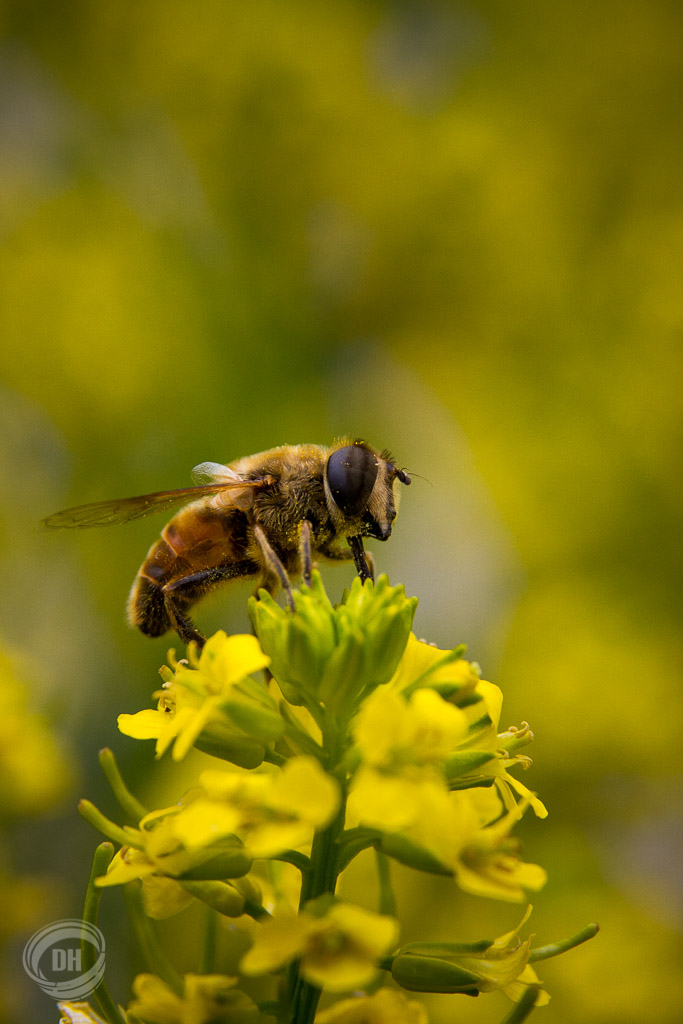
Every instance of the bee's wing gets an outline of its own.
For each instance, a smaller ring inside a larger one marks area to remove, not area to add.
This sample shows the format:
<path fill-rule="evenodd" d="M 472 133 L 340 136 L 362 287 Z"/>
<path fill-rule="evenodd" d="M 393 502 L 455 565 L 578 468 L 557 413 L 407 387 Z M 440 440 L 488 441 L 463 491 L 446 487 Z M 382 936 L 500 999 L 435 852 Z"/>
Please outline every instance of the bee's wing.
<path fill-rule="evenodd" d="M 226 482 L 239 481 L 240 477 L 231 469 L 228 466 L 214 462 L 206 461 L 194 467 L 191 472 L 191 476 L 194 483 L 200 485 Z"/>
<path fill-rule="evenodd" d="M 242 480 L 234 474 L 235 479 L 176 490 L 157 492 L 140 496 L 91 503 L 67 509 L 49 516 L 42 520 L 42 526 L 53 529 L 90 527 L 126 523 L 157 512 L 168 511 L 188 502 L 212 495 L 224 495 L 224 500 L 217 503 L 219 507 L 224 506 L 248 507 L 252 500 L 254 491 L 270 482 L 268 478 L 252 480 Z M 235 501 L 230 495 L 234 491 Z M 245 500 L 248 494 L 250 501 Z"/>

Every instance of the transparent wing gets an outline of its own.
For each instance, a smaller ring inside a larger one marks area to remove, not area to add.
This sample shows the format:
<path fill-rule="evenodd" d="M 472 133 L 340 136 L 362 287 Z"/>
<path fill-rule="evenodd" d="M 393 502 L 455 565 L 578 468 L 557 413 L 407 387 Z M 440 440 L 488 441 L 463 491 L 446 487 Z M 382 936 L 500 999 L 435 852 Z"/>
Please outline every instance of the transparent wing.
<path fill-rule="evenodd" d="M 175 490 L 156 492 L 140 496 L 91 503 L 70 508 L 51 515 L 42 520 L 42 526 L 52 529 L 92 527 L 126 523 L 153 514 L 171 510 L 189 502 L 205 497 L 222 493 L 234 490 L 238 492 L 252 492 L 270 482 L 267 477 L 248 481 L 237 479 Z"/>
<path fill-rule="evenodd" d="M 225 482 L 239 481 L 240 477 L 231 469 L 225 465 L 214 462 L 206 461 L 194 467 L 191 472 L 191 477 L 195 484 L 201 485 Z"/>

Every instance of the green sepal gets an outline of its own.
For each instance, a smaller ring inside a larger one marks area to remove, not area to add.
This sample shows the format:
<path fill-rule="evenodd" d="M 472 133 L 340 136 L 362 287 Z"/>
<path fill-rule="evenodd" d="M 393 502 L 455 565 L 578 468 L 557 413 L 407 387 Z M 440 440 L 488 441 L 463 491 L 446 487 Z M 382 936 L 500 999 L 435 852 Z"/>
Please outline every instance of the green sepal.
<path fill-rule="evenodd" d="M 270 670 L 278 682 L 286 699 L 297 698 L 292 703 L 302 704 L 304 695 L 314 698 L 328 658 L 335 648 L 337 641 L 334 610 L 323 588 L 319 573 L 313 572 L 312 587 L 305 587 L 294 593 L 295 613 L 285 612 L 266 591 L 259 591 L 258 599 L 252 598 L 249 605 L 250 616 L 263 650 L 271 659 Z"/>
<path fill-rule="evenodd" d="M 239 734 L 228 727 L 222 728 L 219 722 L 213 721 L 205 728 L 195 742 L 194 747 L 202 752 L 229 762 L 245 769 L 252 769 L 258 767 L 263 762 L 265 755 L 265 749 L 264 745 Z"/>
<path fill-rule="evenodd" d="M 296 753 L 307 753 L 322 761 L 323 751 L 319 744 L 301 725 L 289 707 L 287 701 L 281 701 L 280 712 L 285 725 L 285 730 L 283 736 L 284 741 L 290 745 Z"/>
<path fill-rule="evenodd" d="M 443 993 L 457 993 L 474 996 L 479 994 L 479 980 L 476 975 L 460 966 L 439 958 L 400 951 L 392 960 L 391 969 L 392 978 L 403 988 L 412 991 Z"/>
<path fill-rule="evenodd" d="M 397 833 L 380 833 L 375 847 L 390 857 L 407 866 L 427 873 L 450 876 L 453 872 L 433 854 L 425 848 L 414 843 L 404 836 Z"/>
<path fill-rule="evenodd" d="M 449 790 L 451 792 L 474 788 L 489 788 L 494 785 L 495 779 L 494 775 L 488 776 L 479 775 L 467 778 L 457 778 L 449 781 Z"/>
<path fill-rule="evenodd" d="M 270 705 L 264 702 L 248 701 L 231 698 L 221 703 L 220 708 L 238 728 L 242 730 L 249 736 L 266 744 L 275 740 L 281 736 L 284 731 L 284 723 L 274 702 L 270 701 Z"/>
<path fill-rule="evenodd" d="M 244 912 L 246 900 L 232 885 L 221 880 L 194 881 L 183 879 L 180 884 L 189 894 L 195 897 L 225 916 L 233 918 L 240 917 Z"/>
<path fill-rule="evenodd" d="M 433 688 L 443 696 L 450 695 L 464 688 L 463 683 L 458 680 L 441 680 L 433 682 L 432 677 L 443 670 L 446 666 L 462 659 L 466 650 L 466 645 L 461 645 L 450 651 L 442 652 L 442 656 L 437 660 L 420 676 L 415 679 L 403 689 L 404 697 L 409 698 L 415 690 L 425 687 Z"/>
<path fill-rule="evenodd" d="M 483 698 L 480 693 L 466 691 L 455 699 L 454 700 L 451 694 L 451 701 L 457 705 L 460 709 L 463 709 L 474 706 L 482 702 Z"/>
<path fill-rule="evenodd" d="M 452 956 L 483 953 L 490 949 L 494 941 L 489 938 L 467 943 L 443 942 L 425 942 L 421 941 L 405 944 L 396 955 L 407 953 L 440 959 L 447 959 Z"/>
<path fill-rule="evenodd" d="M 177 876 L 179 880 L 196 881 L 223 880 L 242 877 L 250 871 L 254 860 L 241 845 L 226 845 L 223 849 L 207 858 L 200 861 L 199 857 L 203 855 L 203 851 L 197 851 L 197 863 Z"/>
<path fill-rule="evenodd" d="M 270 669 L 287 701 L 295 705 L 321 706 L 337 711 L 352 711 L 360 698 L 376 686 L 389 680 L 396 670 L 407 644 L 417 604 L 417 598 L 406 598 L 403 586 L 391 587 L 386 576 L 381 576 L 375 585 L 356 578 L 339 606 L 332 607 L 317 570 L 313 574 L 311 587 L 304 586 L 294 594 L 295 614 L 284 610 L 263 590 L 250 603 L 250 616 L 264 652 L 270 659 Z"/>
<path fill-rule="evenodd" d="M 471 750 L 467 751 L 458 751 L 453 753 L 446 758 L 443 764 L 443 770 L 446 777 L 449 782 L 470 771 L 474 771 L 491 760 L 495 760 L 495 753 L 488 751 Z"/>
<path fill-rule="evenodd" d="M 370 683 L 373 689 L 390 680 L 396 671 L 403 655 L 409 638 L 417 605 L 417 598 L 407 599 L 403 594 L 403 601 L 399 603 L 397 609 L 391 612 L 387 611 L 381 625 L 369 631 L 368 640 L 373 658 L 370 671 Z"/>
<path fill-rule="evenodd" d="M 318 690 L 319 699 L 328 706 L 332 708 L 345 704 L 349 697 L 355 697 L 366 676 L 367 649 L 364 637 L 356 631 L 344 637 L 333 651 L 327 662 Z"/>

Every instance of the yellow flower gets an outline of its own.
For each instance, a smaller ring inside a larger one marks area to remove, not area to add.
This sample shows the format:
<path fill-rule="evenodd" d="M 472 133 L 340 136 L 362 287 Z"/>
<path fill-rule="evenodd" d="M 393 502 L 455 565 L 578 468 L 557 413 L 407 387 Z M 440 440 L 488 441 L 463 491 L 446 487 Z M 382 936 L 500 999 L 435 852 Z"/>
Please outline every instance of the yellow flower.
<path fill-rule="evenodd" d="M 521 903 L 526 897 L 526 890 L 539 890 L 547 879 L 546 873 L 540 866 L 523 862 L 519 855 L 519 843 L 509 835 L 511 830 L 524 813 L 527 803 L 514 804 L 513 808 L 501 816 L 502 802 L 494 788 L 477 788 L 451 793 L 444 792 L 436 782 L 423 780 L 412 797 L 411 806 L 412 817 L 409 823 L 395 829 L 396 834 L 430 853 L 448 872 L 452 872 L 459 887 L 472 894 Z M 420 864 L 419 852 L 413 852 L 411 845 L 399 843 L 385 824 L 388 833 L 382 840 L 382 849 L 406 863 Z M 402 798 L 408 803 L 405 790 Z M 384 810 L 385 822 L 389 813 Z"/>
<path fill-rule="evenodd" d="M 347 823 L 353 824 L 357 823 L 385 831 L 405 831 L 423 845 L 432 847 L 429 838 L 433 832 L 438 846 L 442 827 L 439 822 L 440 814 L 449 813 L 449 793 L 442 776 L 430 767 L 409 769 L 397 775 L 380 772 L 373 768 L 361 767 L 354 776 L 347 804 Z"/>
<path fill-rule="evenodd" d="M 332 820 L 339 806 L 340 794 L 338 782 L 324 772 L 316 758 L 302 755 L 290 759 L 279 772 L 241 773 L 209 770 L 202 773 L 200 795 L 179 813 L 172 824 L 174 833 L 188 849 L 196 849 L 210 844 L 228 834 L 236 834 L 244 841 L 246 849 L 254 857 L 272 856 L 288 848 L 298 847 L 310 841 L 315 830 L 323 828 Z"/>
<path fill-rule="evenodd" d="M 445 700 L 432 689 L 417 689 L 407 701 L 399 692 L 384 685 L 373 692 L 362 705 L 353 727 L 355 741 L 365 762 L 388 771 L 400 771 L 405 764 L 430 764 L 442 761 L 466 735 L 468 724 L 465 713 Z"/>
<path fill-rule="evenodd" d="M 546 881 L 546 872 L 537 865 L 523 863 L 519 856 L 517 842 L 508 834 L 527 808 L 527 803 L 514 804 L 501 818 L 503 803 L 495 788 L 474 788 L 450 793 L 439 773 L 428 768 L 417 769 L 394 776 L 383 775 L 371 768 L 362 768 L 356 773 L 348 802 L 348 815 L 351 822 L 378 829 L 383 833 L 380 845 L 387 854 L 413 867 L 452 873 L 459 887 L 470 893 L 511 901 L 523 901 L 527 889 L 538 890 Z M 431 867 L 425 853 L 436 860 Z"/>
<path fill-rule="evenodd" d="M 528 804 L 524 802 L 517 804 L 500 818 L 500 801 L 493 789 L 485 790 L 470 790 L 465 793 L 453 794 L 453 797 L 467 797 L 471 807 L 477 811 L 479 820 L 483 827 L 476 828 L 464 842 L 459 843 L 456 855 L 452 864 L 458 885 L 464 890 L 473 894 L 510 901 L 521 902 L 526 898 L 526 890 L 537 890 L 543 887 L 547 879 L 546 871 L 538 865 L 524 863 L 519 856 L 519 843 L 509 835 L 513 827 L 522 816 Z"/>
<path fill-rule="evenodd" d="M 447 689 L 462 696 L 473 691 L 479 679 L 476 669 L 467 661 L 461 658 L 461 650 L 444 651 L 419 639 L 411 632 L 400 663 L 388 685 L 399 692 L 425 686 Z"/>
<path fill-rule="evenodd" d="M 121 714 L 118 721 L 120 732 L 138 739 L 156 738 L 156 756 L 160 757 L 172 744 L 174 760 L 181 760 L 191 747 L 200 740 L 203 749 L 248 768 L 259 766 L 263 759 L 264 745 L 281 735 L 284 726 L 275 704 L 263 687 L 248 677 L 268 666 L 270 659 L 263 653 L 256 638 L 248 634 L 229 636 L 220 630 L 207 641 L 198 660 L 191 665 L 184 662 L 177 663 L 174 675 L 167 669 L 161 671 L 165 680 L 156 710 L 148 709 L 133 715 Z"/>
<path fill-rule="evenodd" d="M 243 958 L 240 969 L 247 975 L 258 975 L 274 971 L 295 959 L 299 959 L 301 976 L 311 984 L 335 993 L 363 987 L 371 982 L 377 970 L 377 962 L 395 943 L 398 936 L 398 923 L 393 918 L 373 913 L 351 904 L 336 903 L 320 918 L 304 910 L 297 916 L 281 915 L 264 924 L 257 934 L 254 945 Z"/>
<path fill-rule="evenodd" d="M 497 777 L 508 790 L 507 806 L 514 804 L 514 793 L 526 800 L 540 818 L 548 815 L 544 805 L 531 791 L 506 770 L 516 764 L 528 767 L 530 758 L 508 752 L 507 747 L 517 748 L 533 738 L 528 726 L 498 735 L 503 696 L 500 688 L 480 678 L 475 667 L 458 656 L 458 651 L 445 652 L 419 641 L 412 634 L 395 676 L 386 687 L 381 687 L 365 701 L 354 723 L 354 737 L 363 761 L 386 773 L 402 773 L 409 764 L 441 764 L 445 775 L 457 789 L 484 778 Z M 466 706 L 462 709 L 456 706 L 463 698 Z"/>
<path fill-rule="evenodd" d="M 528 984 L 539 984 L 534 971 L 528 965 L 531 938 L 521 943 L 519 932 L 533 909 L 529 907 L 516 929 L 490 942 L 485 941 L 468 944 L 416 942 L 401 948 L 393 958 L 391 967 L 392 977 L 403 987 L 411 991 L 463 993 L 473 994 L 490 992 L 501 989 L 512 998 L 520 998 Z M 548 1001 L 546 993 L 540 993 L 535 1005 L 541 1005 Z"/>
<path fill-rule="evenodd" d="M 359 996 L 342 1000 L 316 1016 L 314 1024 L 428 1024 L 428 1016 L 425 1008 L 422 1004 L 408 998 L 401 992 L 385 987 L 370 996 Z"/>
<path fill-rule="evenodd" d="M 356 771 L 351 783 L 347 807 L 347 824 L 358 823 L 387 832 L 400 832 L 438 856 L 443 856 L 441 818 L 450 811 L 448 785 L 439 764 L 466 735 L 467 719 L 461 710 L 446 701 L 435 691 L 427 688 L 416 690 L 407 701 L 397 690 L 381 686 L 365 702 L 354 724 L 354 734 L 358 750 L 365 763 Z"/>
<path fill-rule="evenodd" d="M 155 874 L 174 877 L 181 875 L 192 866 L 193 861 L 172 830 L 172 821 L 180 811 L 178 806 L 152 812 L 140 821 L 138 830 L 128 829 L 131 838 L 130 845 L 122 846 L 110 863 L 107 874 L 97 881 L 100 886 L 123 884 L 136 878 L 141 879 Z"/>
<path fill-rule="evenodd" d="M 179 996 L 162 980 L 154 975 L 143 974 L 137 976 L 133 983 L 134 998 L 128 1006 L 128 1012 L 144 1022 L 151 1024 L 254 1024 L 259 1018 L 259 1010 L 249 997 L 235 988 L 238 979 L 220 975 L 185 975 L 183 996 Z"/>
<path fill-rule="evenodd" d="M 225 879 L 243 877 L 251 866 L 251 860 L 239 840 L 233 837 L 223 840 L 219 847 L 208 850 L 188 850 L 174 833 L 173 822 L 182 809 L 177 806 L 151 813 L 141 820 L 138 830 L 128 829 L 131 845 L 122 846 L 110 863 L 106 874 L 96 879 L 98 887 L 109 887 L 140 879 L 145 910 L 150 917 L 162 920 L 184 909 L 195 896 L 229 916 L 239 916 L 243 911 L 244 899 Z"/>
<path fill-rule="evenodd" d="M 478 679 L 475 689 L 476 695 L 482 698 L 480 702 L 469 707 L 465 712 L 470 719 L 470 729 L 468 739 L 460 745 L 452 762 L 457 763 L 458 752 L 473 749 L 492 752 L 492 760 L 486 762 L 482 770 L 469 771 L 458 776 L 462 782 L 477 774 L 496 778 L 502 782 L 507 790 L 506 806 L 510 807 L 515 803 L 513 792 L 518 794 L 530 805 L 537 816 L 544 819 L 548 813 L 546 807 L 537 796 L 506 770 L 513 765 L 521 765 L 525 770 L 532 762 L 524 755 L 508 755 L 507 746 L 518 746 L 531 742 L 534 736 L 526 723 L 521 729 L 510 728 L 505 733 L 498 733 L 503 700 L 502 692 L 499 687 L 486 680 Z M 448 758 L 445 767 L 449 775 Z"/>

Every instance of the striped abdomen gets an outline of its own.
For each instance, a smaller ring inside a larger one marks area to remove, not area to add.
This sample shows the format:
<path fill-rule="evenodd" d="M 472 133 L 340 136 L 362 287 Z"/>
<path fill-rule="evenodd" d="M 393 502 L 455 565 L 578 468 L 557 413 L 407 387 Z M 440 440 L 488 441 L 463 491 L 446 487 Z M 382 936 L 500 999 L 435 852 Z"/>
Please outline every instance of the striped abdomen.
<path fill-rule="evenodd" d="M 162 635 L 174 625 L 169 617 L 168 603 L 171 593 L 174 607 L 182 611 L 198 600 L 212 585 L 212 570 L 244 562 L 247 545 L 247 518 L 242 512 L 235 510 L 219 515 L 203 503 L 190 505 L 179 512 L 165 527 L 159 540 L 151 547 L 145 560 L 139 571 L 129 597 L 128 608 L 128 620 L 146 635 L 154 637 Z M 229 577 L 230 571 L 222 573 L 223 578 Z"/>

